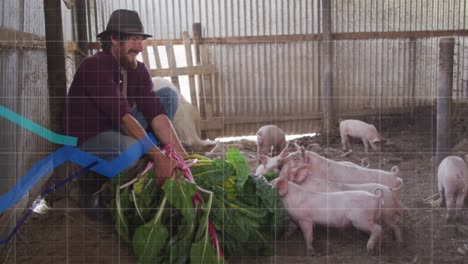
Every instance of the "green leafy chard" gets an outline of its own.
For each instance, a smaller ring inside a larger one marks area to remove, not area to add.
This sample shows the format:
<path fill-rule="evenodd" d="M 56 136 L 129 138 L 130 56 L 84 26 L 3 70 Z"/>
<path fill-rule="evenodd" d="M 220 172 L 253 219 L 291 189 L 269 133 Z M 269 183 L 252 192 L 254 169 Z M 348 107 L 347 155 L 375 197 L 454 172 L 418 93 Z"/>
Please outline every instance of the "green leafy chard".
<path fill-rule="evenodd" d="M 155 187 L 155 178 L 154 171 L 138 176 L 138 180 L 120 190 L 122 180 L 113 180 L 111 185 L 114 195 L 114 222 L 117 231 L 123 239 L 130 242 L 139 263 L 225 263 L 218 249 L 213 244 L 213 238 L 210 234 L 215 229 L 221 239 L 218 244 L 224 252 L 226 257 L 247 254 L 273 254 L 270 241 L 275 239 L 281 234 L 283 223 L 282 206 L 272 186 L 262 177 L 251 177 L 244 156 L 237 149 L 229 149 L 226 155 L 226 160 L 218 159 L 212 160 L 198 155 L 199 162 L 190 168 L 196 183 L 185 180 L 180 173 L 173 179 L 167 180 L 161 189 Z M 205 202 L 198 203 L 198 209 L 194 205 L 194 197 L 198 191 Z M 118 179 L 125 179 L 127 175 L 121 175 Z"/>
<path fill-rule="evenodd" d="M 231 162 L 233 164 L 236 171 L 236 177 L 237 185 L 236 186 L 238 191 L 242 192 L 243 187 L 249 176 L 249 172 L 248 165 L 243 155 L 236 149 L 232 148 L 227 151 L 226 156 L 227 161 Z"/>
<path fill-rule="evenodd" d="M 156 258 L 160 253 L 164 247 L 169 236 L 169 232 L 167 228 L 161 222 L 161 217 L 164 210 L 167 199 L 168 198 L 164 197 L 160 205 L 159 210 L 157 214 L 152 221 L 137 228 L 133 237 L 132 242 L 134 253 L 137 255 L 139 263 L 154 263 Z"/>

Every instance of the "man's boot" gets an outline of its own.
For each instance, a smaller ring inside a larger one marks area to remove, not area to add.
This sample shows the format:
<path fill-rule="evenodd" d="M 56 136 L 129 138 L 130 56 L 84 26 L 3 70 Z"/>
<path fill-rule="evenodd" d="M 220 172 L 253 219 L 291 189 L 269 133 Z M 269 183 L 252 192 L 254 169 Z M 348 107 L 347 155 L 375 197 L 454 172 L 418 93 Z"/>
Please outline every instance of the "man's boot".
<path fill-rule="evenodd" d="M 111 210 L 109 205 L 112 198 L 109 189 L 104 186 L 109 179 L 99 174 L 91 171 L 79 177 L 80 189 L 81 189 L 80 206 L 87 216 L 96 221 L 103 222 L 111 221 Z"/>

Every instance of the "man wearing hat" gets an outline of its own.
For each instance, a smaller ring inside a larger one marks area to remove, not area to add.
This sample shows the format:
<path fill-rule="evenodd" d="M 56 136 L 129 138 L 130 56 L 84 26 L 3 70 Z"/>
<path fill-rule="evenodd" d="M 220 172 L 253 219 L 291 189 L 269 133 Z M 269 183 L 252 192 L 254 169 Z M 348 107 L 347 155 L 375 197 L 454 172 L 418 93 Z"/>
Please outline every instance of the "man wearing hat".
<path fill-rule="evenodd" d="M 64 115 L 64 129 L 68 135 L 77 137 L 79 147 L 87 152 L 106 160 L 111 161 L 140 140 L 147 138 L 146 129 L 153 131 L 157 139 L 162 145 L 173 144 L 175 150 L 179 155 L 186 156 L 187 154 L 176 134 L 171 122 L 177 109 L 178 95 L 170 88 L 162 88 L 156 92 L 152 91 L 153 85 L 150 74 L 144 63 L 137 61 L 136 57 L 143 49 L 143 40 L 152 36 L 144 33 L 144 29 L 137 12 L 128 10 L 117 10 L 112 13 L 105 30 L 97 35 L 102 44 L 103 51 L 97 53 L 84 59 L 76 72 L 67 97 Z M 82 178 L 82 206 L 88 208 L 96 208 L 105 207 L 105 200 L 97 195 L 93 195 L 108 178 L 93 173 L 89 173 Z M 184 165 L 167 156 L 157 147 L 153 146 L 147 155 L 153 161 L 158 184 L 162 184 L 165 179 L 172 177 L 175 168 L 180 168 Z"/>

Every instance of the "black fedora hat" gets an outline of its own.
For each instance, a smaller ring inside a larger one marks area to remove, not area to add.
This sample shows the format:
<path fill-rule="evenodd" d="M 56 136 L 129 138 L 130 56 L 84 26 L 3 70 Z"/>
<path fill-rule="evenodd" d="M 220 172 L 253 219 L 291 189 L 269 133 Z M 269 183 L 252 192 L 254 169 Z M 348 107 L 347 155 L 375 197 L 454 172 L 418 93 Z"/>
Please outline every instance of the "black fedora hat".
<path fill-rule="evenodd" d="M 110 17 L 107 25 L 106 30 L 96 35 L 99 39 L 111 32 L 117 32 L 134 35 L 140 35 L 146 38 L 150 38 L 153 36 L 144 33 L 144 29 L 138 14 L 136 11 L 121 9 L 113 11 Z"/>

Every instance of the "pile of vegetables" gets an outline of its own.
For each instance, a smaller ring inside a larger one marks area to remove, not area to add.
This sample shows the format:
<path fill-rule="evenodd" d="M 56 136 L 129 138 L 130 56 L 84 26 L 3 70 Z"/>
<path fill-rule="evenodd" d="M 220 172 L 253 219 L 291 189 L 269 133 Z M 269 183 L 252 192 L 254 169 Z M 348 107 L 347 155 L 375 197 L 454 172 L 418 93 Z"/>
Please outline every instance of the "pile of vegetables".
<path fill-rule="evenodd" d="M 161 189 L 155 188 L 155 179 L 153 170 L 141 175 L 131 184 L 124 184 L 129 181 L 128 175 L 122 174 L 111 181 L 111 189 L 115 195 L 113 201 L 113 215 L 115 227 L 122 239 L 127 241 L 140 263 L 225 263 L 230 256 L 251 255 L 270 255 L 274 253 L 270 242 L 281 235 L 283 231 L 283 207 L 274 189 L 263 176 L 249 176 L 247 163 L 242 154 L 236 149 L 229 149 L 226 155 L 226 160 L 218 159 L 213 160 L 197 155 L 188 156 L 186 160 L 195 159 L 199 160 L 190 168 L 193 181 L 179 171 L 174 179 L 166 180 Z"/>

